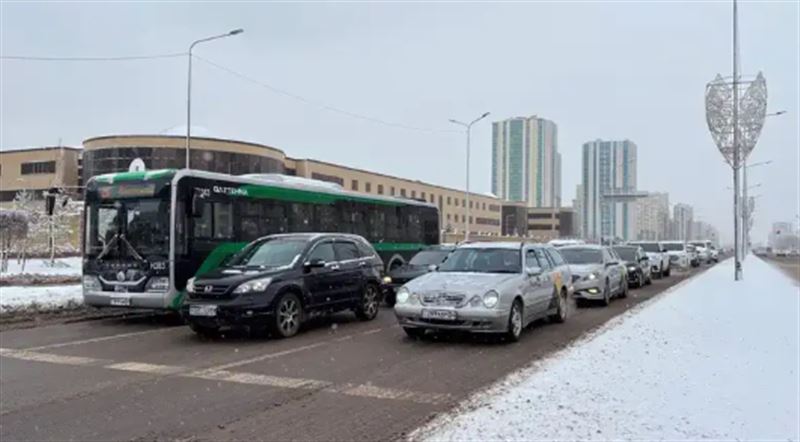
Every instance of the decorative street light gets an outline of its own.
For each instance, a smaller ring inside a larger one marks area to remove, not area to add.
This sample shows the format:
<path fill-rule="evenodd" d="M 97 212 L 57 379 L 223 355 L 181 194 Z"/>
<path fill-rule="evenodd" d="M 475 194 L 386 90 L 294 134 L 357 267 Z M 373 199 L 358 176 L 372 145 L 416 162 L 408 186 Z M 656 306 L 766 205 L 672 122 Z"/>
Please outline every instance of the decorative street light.
<path fill-rule="evenodd" d="M 218 39 L 234 36 L 242 33 L 244 29 L 235 29 L 226 33 L 200 39 L 193 42 L 190 44 L 188 52 L 188 69 L 187 92 L 187 119 L 186 136 L 185 159 L 185 167 L 190 169 L 190 154 L 191 132 L 191 100 L 192 60 L 192 51 L 196 45 L 202 43 Z"/>
<path fill-rule="evenodd" d="M 465 202 L 466 215 L 465 220 L 465 232 L 464 241 L 469 240 L 470 226 L 470 168 L 470 140 L 471 128 L 474 124 L 488 116 L 491 112 L 486 112 L 479 117 L 469 123 L 465 123 L 454 119 L 450 119 L 449 122 L 459 125 L 465 128 L 466 136 L 466 179 Z"/>

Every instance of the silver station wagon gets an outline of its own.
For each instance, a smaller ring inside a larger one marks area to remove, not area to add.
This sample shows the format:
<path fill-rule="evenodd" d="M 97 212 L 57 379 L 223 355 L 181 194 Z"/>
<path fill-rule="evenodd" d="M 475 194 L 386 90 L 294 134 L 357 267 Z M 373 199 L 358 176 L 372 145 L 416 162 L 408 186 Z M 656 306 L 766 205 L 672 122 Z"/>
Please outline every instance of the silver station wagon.
<path fill-rule="evenodd" d="M 556 249 L 546 245 L 502 242 L 498 243 L 476 243 L 459 246 L 434 272 L 428 273 L 407 283 L 398 290 L 394 310 L 400 324 L 408 335 L 415 338 L 423 336 L 427 330 L 458 330 L 486 333 L 501 333 L 514 342 L 518 340 L 524 327 L 535 320 L 548 317 L 560 323 L 567 319 L 568 300 L 571 290 L 569 268 Z"/>

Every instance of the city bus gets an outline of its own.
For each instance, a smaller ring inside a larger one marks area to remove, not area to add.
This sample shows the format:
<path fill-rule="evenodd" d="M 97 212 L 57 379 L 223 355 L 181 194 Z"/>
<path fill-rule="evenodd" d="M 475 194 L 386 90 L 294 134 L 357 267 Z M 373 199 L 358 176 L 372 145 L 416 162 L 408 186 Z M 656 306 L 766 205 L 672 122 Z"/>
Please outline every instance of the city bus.
<path fill-rule="evenodd" d="M 359 234 L 371 242 L 383 260 L 387 270 L 403 263 L 426 246 L 438 244 L 440 239 L 439 214 L 436 206 L 423 201 L 345 191 L 337 184 L 302 178 L 273 174 L 236 176 L 202 171 L 168 169 L 115 173 L 96 176 L 87 181 L 83 224 L 86 231 L 83 246 L 83 294 L 86 305 L 176 310 L 181 306 L 187 280 L 218 267 L 252 240 L 270 234 L 296 232 L 338 232 Z"/>

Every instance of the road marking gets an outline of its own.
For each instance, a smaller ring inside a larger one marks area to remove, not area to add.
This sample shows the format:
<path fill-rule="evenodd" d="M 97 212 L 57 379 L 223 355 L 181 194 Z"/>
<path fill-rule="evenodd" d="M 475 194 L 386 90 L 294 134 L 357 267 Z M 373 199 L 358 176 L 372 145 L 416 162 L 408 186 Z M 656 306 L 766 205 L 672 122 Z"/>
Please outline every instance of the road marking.
<path fill-rule="evenodd" d="M 193 378 L 256 385 L 270 386 L 282 388 L 303 389 L 322 389 L 331 385 L 331 383 L 317 380 L 274 376 L 251 373 L 233 372 L 223 370 L 209 371 L 202 371 L 190 373 L 183 376 Z"/>
<path fill-rule="evenodd" d="M 178 366 L 173 366 L 134 362 L 124 362 L 105 366 L 104 368 L 119 370 L 145 373 L 163 375 L 170 375 L 188 371 L 186 368 Z"/>
<path fill-rule="evenodd" d="M 418 403 L 433 404 L 440 404 L 445 403 L 451 399 L 450 395 L 446 394 L 420 392 L 402 389 L 396 389 L 380 387 L 368 384 L 355 386 L 347 385 L 333 388 L 329 391 L 352 396 L 380 399 L 409 401 Z"/>
<path fill-rule="evenodd" d="M 378 329 L 369 330 L 361 333 L 361 335 L 369 335 L 381 332 L 383 329 L 382 328 L 378 328 Z"/>
<path fill-rule="evenodd" d="M 168 330 L 177 329 L 177 327 L 170 327 L 166 328 L 159 328 L 159 329 L 125 333 L 120 334 L 87 339 L 53 344 L 27 348 L 25 350 L 35 351 L 73 346 L 93 343 L 126 338 L 131 337 L 163 332 Z"/>
<path fill-rule="evenodd" d="M 324 341 L 273 353 L 270 353 L 255 357 L 208 368 L 203 371 L 223 371 L 232 368 L 250 364 L 295 353 L 320 347 L 321 346 L 326 345 L 331 341 Z"/>
<path fill-rule="evenodd" d="M 41 353 L 25 350 L 21 350 L 0 348 L 0 356 L 4 356 L 16 359 L 39 362 L 44 362 L 63 365 L 74 365 L 81 366 L 103 364 L 104 360 L 86 357 L 59 355 L 55 354 Z"/>

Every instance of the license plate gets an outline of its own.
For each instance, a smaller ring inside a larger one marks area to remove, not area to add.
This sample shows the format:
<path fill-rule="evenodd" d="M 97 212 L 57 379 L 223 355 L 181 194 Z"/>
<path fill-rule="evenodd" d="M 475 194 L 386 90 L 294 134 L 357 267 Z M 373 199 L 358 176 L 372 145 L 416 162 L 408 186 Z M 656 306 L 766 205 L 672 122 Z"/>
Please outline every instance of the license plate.
<path fill-rule="evenodd" d="M 110 299 L 110 305 L 115 306 L 130 306 L 131 302 L 130 297 L 124 296 L 112 296 Z"/>
<path fill-rule="evenodd" d="M 456 320 L 456 312 L 451 310 L 434 310 L 422 309 L 422 319 L 428 319 L 447 320 L 451 321 Z"/>
<path fill-rule="evenodd" d="M 189 312 L 190 316 L 195 316 L 212 317 L 216 316 L 217 310 L 217 305 L 190 305 Z"/>

